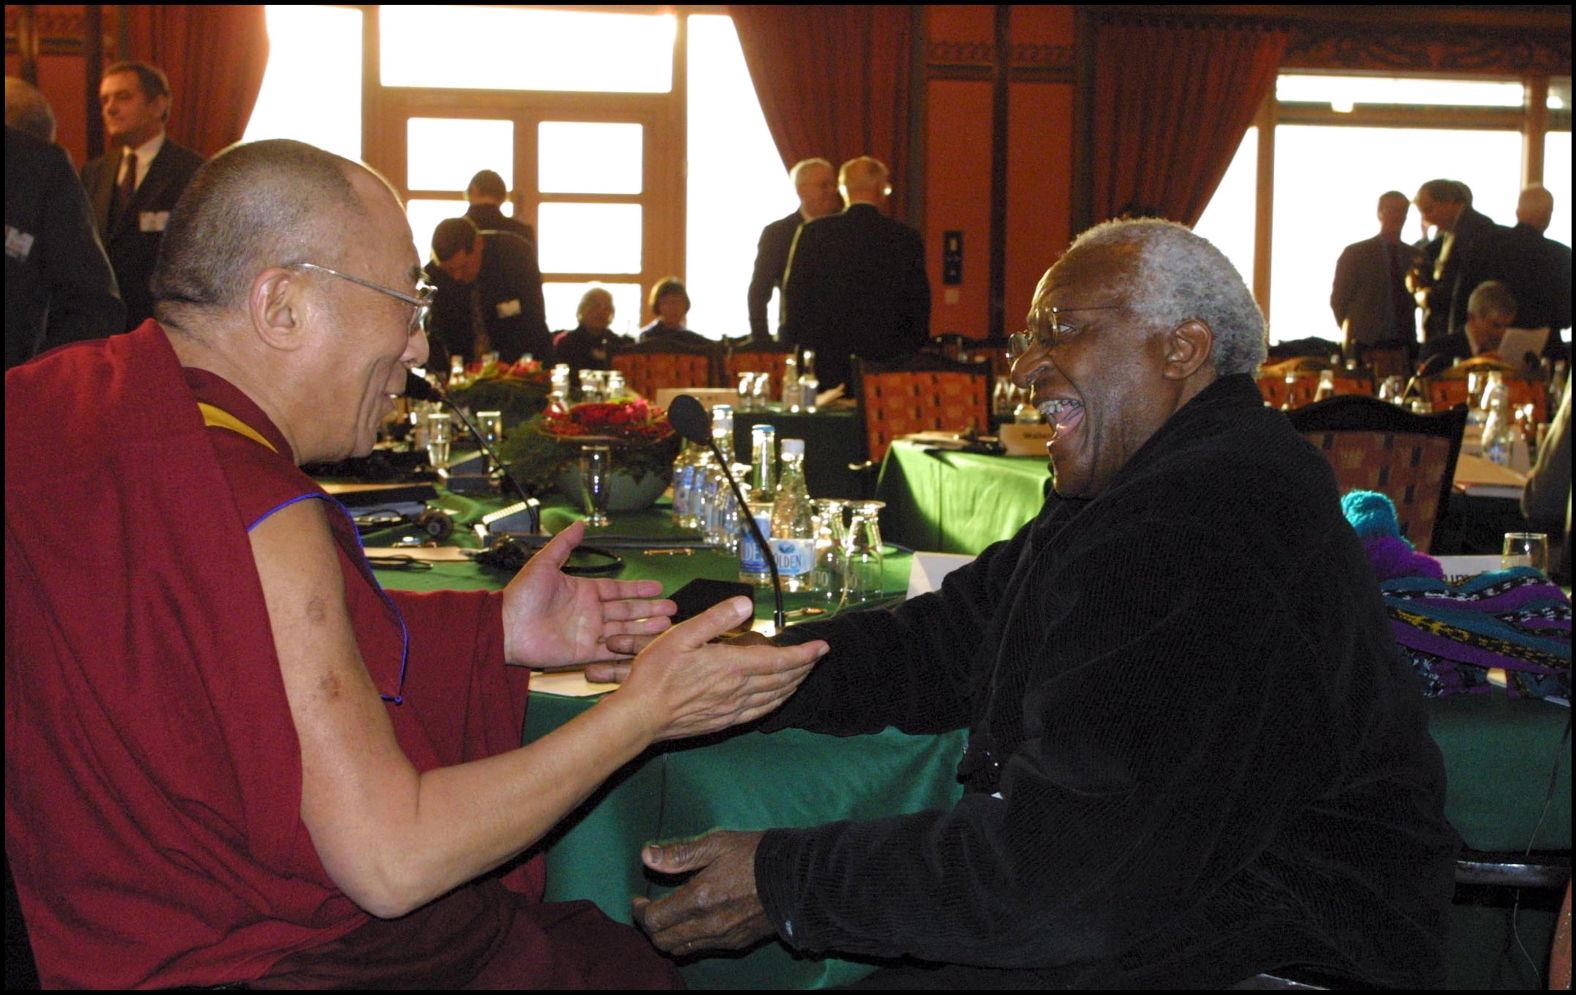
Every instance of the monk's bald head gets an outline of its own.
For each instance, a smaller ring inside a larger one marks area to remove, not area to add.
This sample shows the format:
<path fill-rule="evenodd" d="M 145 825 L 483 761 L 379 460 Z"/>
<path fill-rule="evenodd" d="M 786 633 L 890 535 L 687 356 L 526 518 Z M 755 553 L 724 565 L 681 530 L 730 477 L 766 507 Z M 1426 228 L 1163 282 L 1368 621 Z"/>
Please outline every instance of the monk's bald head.
<path fill-rule="evenodd" d="M 151 282 L 155 313 L 162 323 L 183 326 L 182 315 L 193 310 L 214 312 L 242 306 L 255 275 L 266 268 L 304 261 L 335 267 L 350 246 L 348 233 L 365 232 L 372 215 L 368 203 L 385 194 L 397 205 L 397 197 L 385 181 L 360 164 L 303 143 L 286 140 L 270 140 L 229 147 L 204 165 L 195 175 L 170 217 Z"/>

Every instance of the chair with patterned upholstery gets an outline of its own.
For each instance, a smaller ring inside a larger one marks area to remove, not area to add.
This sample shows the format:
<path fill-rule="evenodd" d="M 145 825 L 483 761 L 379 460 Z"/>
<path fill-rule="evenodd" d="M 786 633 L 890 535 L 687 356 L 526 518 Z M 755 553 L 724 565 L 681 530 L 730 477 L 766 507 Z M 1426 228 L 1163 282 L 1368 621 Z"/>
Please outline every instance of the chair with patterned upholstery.
<path fill-rule="evenodd" d="M 721 385 L 721 349 L 715 345 L 695 345 L 659 342 L 648 342 L 626 346 L 613 353 L 610 359 L 612 368 L 622 373 L 629 388 L 650 400 L 659 388 L 707 388 Z"/>
<path fill-rule="evenodd" d="M 1287 412 L 1293 426 L 1320 450 L 1332 466 L 1341 494 L 1357 488 L 1385 493 L 1394 502 L 1402 533 L 1424 554 L 1435 546 L 1453 481 L 1467 415 L 1465 406 L 1430 415 L 1414 414 L 1390 403 L 1361 395 L 1338 396 Z"/>
<path fill-rule="evenodd" d="M 989 423 L 990 368 L 988 363 L 957 363 L 935 355 L 921 354 L 888 364 L 854 360 L 854 380 L 859 386 L 859 405 L 866 436 L 868 464 L 879 465 L 893 439 L 909 433 L 934 430 L 985 431 Z"/>
<path fill-rule="evenodd" d="M 1375 392 L 1374 374 L 1367 370 L 1353 370 L 1332 366 L 1328 360 L 1320 357 L 1298 357 L 1263 367 L 1258 378 L 1260 390 L 1268 405 L 1282 410 L 1293 410 L 1313 403 L 1318 392 L 1322 376 L 1329 371 L 1332 375 L 1333 392 L 1335 396 L 1355 395 L 1373 396 Z"/>
<path fill-rule="evenodd" d="M 1422 392 L 1436 412 L 1462 404 L 1473 405 L 1481 399 L 1469 397 L 1472 381 L 1471 372 L 1499 372 L 1507 388 L 1510 404 L 1513 410 L 1525 404 L 1533 404 L 1533 417 L 1535 424 L 1549 421 L 1548 388 L 1540 378 L 1526 376 L 1492 360 L 1484 361 L 1479 357 L 1456 365 L 1421 381 Z"/>

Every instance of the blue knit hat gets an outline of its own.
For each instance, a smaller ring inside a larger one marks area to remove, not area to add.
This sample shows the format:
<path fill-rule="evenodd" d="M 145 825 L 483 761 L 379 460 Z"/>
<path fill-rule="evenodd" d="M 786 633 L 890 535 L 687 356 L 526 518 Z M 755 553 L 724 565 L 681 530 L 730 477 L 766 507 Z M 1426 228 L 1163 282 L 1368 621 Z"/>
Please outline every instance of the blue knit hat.
<path fill-rule="evenodd" d="M 1365 539 L 1384 537 L 1398 538 L 1411 544 L 1401 533 L 1394 504 L 1388 496 L 1380 492 L 1361 490 L 1353 490 L 1345 495 L 1341 501 L 1343 514 L 1360 537 Z"/>

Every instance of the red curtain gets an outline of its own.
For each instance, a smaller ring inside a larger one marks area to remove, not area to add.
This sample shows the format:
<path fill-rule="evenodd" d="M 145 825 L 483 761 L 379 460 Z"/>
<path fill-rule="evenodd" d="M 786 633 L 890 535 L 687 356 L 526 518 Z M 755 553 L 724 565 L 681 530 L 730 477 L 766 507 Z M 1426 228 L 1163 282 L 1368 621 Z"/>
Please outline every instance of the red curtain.
<path fill-rule="evenodd" d="M 208 156 L 240 140 L 259 93 L 268 55 L 265 9 L 262 5 L 128 5 L 128 30 L 133 58 L 159 66 L 169 78 L 173 100 L 168 130 L 174 140 Z"/>
<path fill-rule="evenodd" d="M 859 155 L 871 155 L 883 161 L 896 174 L 907 163 L 912 9 L 907 5 L 729 5 L 730 11 L 767 124 L 786 167 L 805 158 L 824 157 L 836 166 Z"/>
<path fill-rule="evenodd" d="M 1149 213 L 1190 225 L 1197 221 L 1225 173 L 1263 98 L 1274 84 L 1289 34 L 1283 26 L 1234 23 L 1169 23 L 1115 19 L 1097 27 L 1092 151 L 1094 220 L 1102 220 L 1126 213 Z"/>

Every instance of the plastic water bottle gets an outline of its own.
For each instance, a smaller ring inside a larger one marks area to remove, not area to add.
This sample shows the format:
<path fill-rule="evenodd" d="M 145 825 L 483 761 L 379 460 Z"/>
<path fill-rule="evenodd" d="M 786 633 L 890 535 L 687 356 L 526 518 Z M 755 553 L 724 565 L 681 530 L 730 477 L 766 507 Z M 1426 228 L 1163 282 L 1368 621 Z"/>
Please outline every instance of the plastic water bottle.
<path fill-rule="evenodd" d="M 673 493 L 673 516 L 676 524 L 684 528 L 695 528 L 692 508 L 696 491 L 695 484 L 701 455 L 704 451 L 695 443 L 685 441 L 673 465 L 672 487 Z"/>
<path fill-rule="evenodd" d="M 767 552 L 759 546 L 747 524 L 741 518 L 738 543 L 740 562 L 739 581 L 761 587 L 771 587 L 771 576 Z M 755 501 L 752 494 L 749 503 L 749 512 L 770 544 L 772 532 L 771 527 L 772 503 Z"/>
<path fill-rule="evenodd" d="M 1487 416 L 1483 428 L 1482 441 L 1483 457 L 1495 463 L 1508 466 L 1511 462 L 1515 431 L 1508 398 L 1508 389 L 1497 374 L 1492 374 L 1484 395 Z"/>
<path fill-rule="evenodd" d="M 804 441 L 800 439 L 784 439 L 781 444 L 782 471 L 772 510 L 771 545 L 783 591 L 795 592 L 809 589 L 815 558 L 816 533 L 812 505 L 804 478 Z"/>

